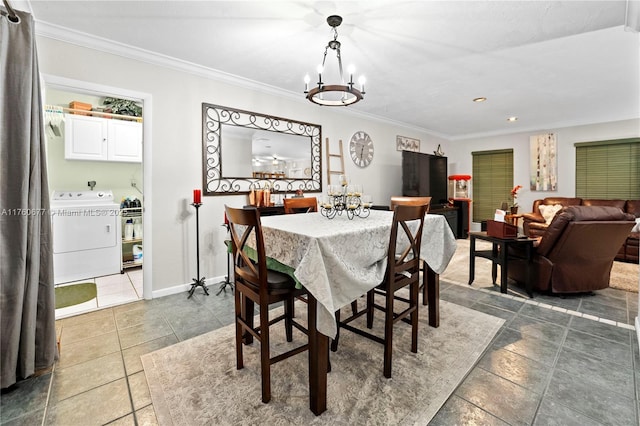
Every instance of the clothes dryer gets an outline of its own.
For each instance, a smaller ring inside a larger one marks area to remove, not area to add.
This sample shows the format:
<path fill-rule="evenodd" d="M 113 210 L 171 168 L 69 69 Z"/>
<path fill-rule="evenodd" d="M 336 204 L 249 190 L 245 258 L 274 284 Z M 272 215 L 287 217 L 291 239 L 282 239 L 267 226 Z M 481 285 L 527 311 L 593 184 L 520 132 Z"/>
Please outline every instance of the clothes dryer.
<path fill-rule="evenodd" d="M 121 272 L 121 225 L 119 204 L 115 203 L 112 191 L 54 191 L 51 200 L 51 213 L 53 241 L 54 283 L 56 284 L 93 278 L 99 276 L 114 274 Z"/>

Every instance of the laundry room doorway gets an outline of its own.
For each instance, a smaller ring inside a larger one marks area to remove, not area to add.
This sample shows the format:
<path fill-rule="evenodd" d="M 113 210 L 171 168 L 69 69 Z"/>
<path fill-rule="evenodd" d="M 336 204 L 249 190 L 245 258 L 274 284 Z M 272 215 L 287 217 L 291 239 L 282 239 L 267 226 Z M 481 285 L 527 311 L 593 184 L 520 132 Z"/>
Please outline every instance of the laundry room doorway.
<path fill-rule="evenodd" d="M 53 237 L 54 282 L 56 289 L 56 319 L 152 297 L 151 274 L 151 177 L 151 95 L 124 89 L 44 74 L 44 118 Z"/>

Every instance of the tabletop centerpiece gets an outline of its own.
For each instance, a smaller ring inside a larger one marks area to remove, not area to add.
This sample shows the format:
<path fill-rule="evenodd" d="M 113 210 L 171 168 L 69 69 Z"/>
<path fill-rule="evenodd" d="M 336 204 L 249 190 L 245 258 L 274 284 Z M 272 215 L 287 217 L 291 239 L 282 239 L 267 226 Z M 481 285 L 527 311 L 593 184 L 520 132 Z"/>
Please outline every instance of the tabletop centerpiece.
<path fill-rule="evenodd" d="M 320 205 L 320 211 L 322 215 L 330 219 L 334 218 L 337 215 L 342 215 L 344 212 L 350 220 L 357 216 L 358 217 L 365 218 L 369 216 L 371 205 L 371 197 L 362 193 L 362 185 L 355 184 L 353 185 L 349 184 L 345 176 L 340 175 L 340 185 L 329 185 L 327 195 Z"/>

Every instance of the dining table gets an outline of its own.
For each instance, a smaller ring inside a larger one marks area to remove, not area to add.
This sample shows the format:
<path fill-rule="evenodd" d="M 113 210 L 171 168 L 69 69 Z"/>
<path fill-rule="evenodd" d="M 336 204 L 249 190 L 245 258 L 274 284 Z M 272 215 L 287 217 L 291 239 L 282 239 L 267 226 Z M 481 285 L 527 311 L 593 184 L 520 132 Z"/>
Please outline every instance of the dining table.
<path fill-rule="evenodd" d="M 329 362 L 329 338 L 335 337 L 337 330 L 335 312 L 351 303 L 381 283 L 384 277 L 393 216 L 393 211 L 371 210 L 369 216 L 348 218 L 346 214 L 329 219 L 320 213 L 310 213 L 261 217 L 266 256 L 292 269 L 296 279 L 308 292 L 309 381 L 310 409 L 314 414 L 319 415 L 326 410 L 327 394 L 327 374 Z M 456 240 L 444 216 L 427 214 L 425 218 L 420 256 L 425 262 L 424 281 L 431 280 L 428 309 L 435 314 L 429 321 L 431 326 L 438 327 L 438 289 L 433 283 L 446 268 L 456 249 Z"/>

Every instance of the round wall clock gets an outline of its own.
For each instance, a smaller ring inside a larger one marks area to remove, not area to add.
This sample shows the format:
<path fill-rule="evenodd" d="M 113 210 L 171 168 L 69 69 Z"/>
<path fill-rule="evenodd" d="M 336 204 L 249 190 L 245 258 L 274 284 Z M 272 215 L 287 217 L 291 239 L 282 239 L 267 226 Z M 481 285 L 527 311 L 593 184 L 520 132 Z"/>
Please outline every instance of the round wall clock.
<path fill-rule="evenodd" d="M 358 167 L 367 167 L 371 162 L 373 158 L 374 148 L 372 139 L 365 131 L 358 131 L 350 138 L 349 150 L 351 158 Z"/>

